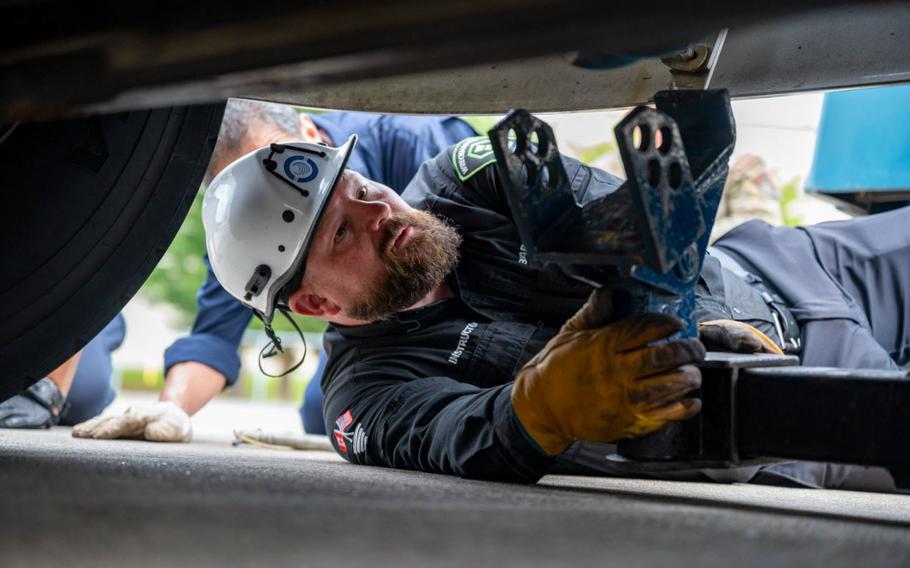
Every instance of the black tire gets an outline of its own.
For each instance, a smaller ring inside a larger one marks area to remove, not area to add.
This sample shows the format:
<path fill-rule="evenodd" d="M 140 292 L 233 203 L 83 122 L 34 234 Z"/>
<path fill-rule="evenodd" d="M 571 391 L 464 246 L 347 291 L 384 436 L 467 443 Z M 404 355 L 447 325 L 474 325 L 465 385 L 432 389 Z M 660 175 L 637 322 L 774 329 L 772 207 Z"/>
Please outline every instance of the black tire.
<path fill-rule="evenodd" d="M 0 298 L 0 400 L 4 400 L 46 375 L 90 341 L 121 309 L 139 289 L 169 246 L 187 213 L 203 177 L 218 133 L 225 104 L 147 110 L 55 122 L 0 126 Z"/>

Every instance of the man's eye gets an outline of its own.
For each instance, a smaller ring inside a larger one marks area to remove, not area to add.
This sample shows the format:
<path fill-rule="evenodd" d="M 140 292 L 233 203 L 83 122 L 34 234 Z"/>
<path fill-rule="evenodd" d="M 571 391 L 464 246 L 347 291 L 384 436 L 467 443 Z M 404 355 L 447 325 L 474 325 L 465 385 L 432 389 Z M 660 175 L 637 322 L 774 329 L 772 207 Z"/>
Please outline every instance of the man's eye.
<path fill-rule="evenodd" d="M 367 194 L 367 186 L 363 186 L 358 190 L 357 197 L 358 200 L 362 200 L 366 198 Z"/>
<path fill-rule="evenodd" d="M 341 238 L 343 237 L 346 232 L 346 225 L 342 224 L 337 230 L 335 236 L 335 241 L 337 241 Z"/>

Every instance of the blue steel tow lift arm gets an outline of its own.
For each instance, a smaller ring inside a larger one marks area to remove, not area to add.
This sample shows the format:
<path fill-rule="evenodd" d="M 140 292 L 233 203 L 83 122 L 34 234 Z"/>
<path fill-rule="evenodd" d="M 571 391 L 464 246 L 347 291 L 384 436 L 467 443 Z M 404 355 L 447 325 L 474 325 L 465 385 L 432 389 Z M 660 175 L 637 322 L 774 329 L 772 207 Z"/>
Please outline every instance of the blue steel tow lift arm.
<path fill-rule="evenodd" d="M 615 320 L 634 313 L 663 313 L 676 316 L 686 324 L 681 336 L 697 337 L 693 295 L 726 179 L 736 130 L 726 90 L 659 91 L 654 98 L 655 108 L 636 107 L 615 127 L 615 134 L 628 180 L 613 193 L 579 205 L 561 162 L 555 138 L 550 126 L 524 110 L 512 110 L 489 134 L 517 229 L 532 263 L 556 263 L 578 279 L 612 289 Z M 800 367 L 796 357 L 710 352 L 702 368 L 702 413 L 637 440 L 620 441 L 617 454 L 605 457 L 631 473 L 736 467 L 790 459 L 888 466 L 898 486 L 910 487 L 910 419 L 902 409 L 910 408 L 910 381 L 902 372 Z"/>

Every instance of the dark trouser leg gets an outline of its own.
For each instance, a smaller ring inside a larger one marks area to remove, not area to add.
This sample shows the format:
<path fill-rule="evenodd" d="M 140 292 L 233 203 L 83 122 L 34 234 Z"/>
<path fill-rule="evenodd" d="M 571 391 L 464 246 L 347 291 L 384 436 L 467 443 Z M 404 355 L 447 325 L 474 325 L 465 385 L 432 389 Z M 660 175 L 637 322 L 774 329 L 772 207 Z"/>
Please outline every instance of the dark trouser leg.
<path fill-rule="evenodd" d="M 308 384 L 304 396 L 304 400 L 299 410 L 304 431 L 309 434 L 326 434 L 322 411 L 323 403 L 323 394 L 321 390 L 321 380 L 327 361 L 327 356 L 324 351 L 320 351 L 318 367 L 314 375 Z"/>
<path fill-rule="evenodd" d="M 852 297 L 865 313 L 868 320 L 870 335 L 898 365 L 906 367 L 910 362 L 910 206 L 893 211 L 847 221 L 826 223 L 804 229 L 812 241 L 821 265 Z M 846 360 L 844 366 L 870 367 L 861 351 L 856 365 Z M 867 338 L 856 337 L 861 346 Z M 808 362 L 804 364 L 822 364 Z"/>
<path fill-rule="evenodd" d="M 847 319 L 833 319 L 802 322 L 800 333 L 803 346 L 801 357 L 802 364 L 806 366 L 820 366 L 850 368 L 881 369 L 899 369 L 890 352 L 878 342 L 868 327 Z"/>
<path fill-rule="evenodd" d="M 116 396 L 111 384 L 112 374 L 111 353 L 122 344 L 125 334 L 125 323 L 122 315 L 118 314 L 98 335 L 83 348 L 75 376 L 67 398 L 67 407 L 61 416 L 61 425 L 73 425 L 99 415 L 103 410 Z"/>

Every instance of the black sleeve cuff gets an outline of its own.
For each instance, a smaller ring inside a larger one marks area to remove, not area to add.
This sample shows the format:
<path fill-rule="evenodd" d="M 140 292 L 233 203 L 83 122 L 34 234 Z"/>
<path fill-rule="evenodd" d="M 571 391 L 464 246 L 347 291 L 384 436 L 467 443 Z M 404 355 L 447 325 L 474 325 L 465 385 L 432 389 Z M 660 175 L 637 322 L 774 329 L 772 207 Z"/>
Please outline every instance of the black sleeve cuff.
<path fill-rule="evenodd" d="M 528 436 L 514 412 L 511 402 L 511 388 L 505 388 L 499 393 L 496 403 L 495 433 L 507 452 L 506 460 L 513 471 L 525 481 L 533 483 L 537 481 L 549 471 L 556 459 L 549 456 Z"/>

